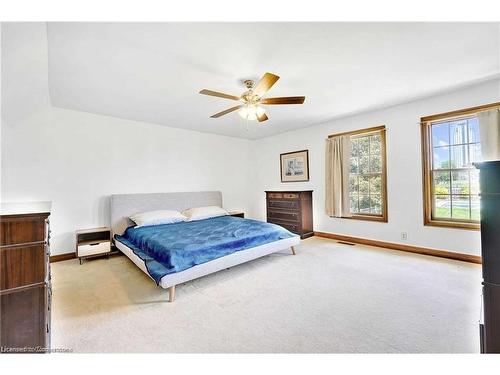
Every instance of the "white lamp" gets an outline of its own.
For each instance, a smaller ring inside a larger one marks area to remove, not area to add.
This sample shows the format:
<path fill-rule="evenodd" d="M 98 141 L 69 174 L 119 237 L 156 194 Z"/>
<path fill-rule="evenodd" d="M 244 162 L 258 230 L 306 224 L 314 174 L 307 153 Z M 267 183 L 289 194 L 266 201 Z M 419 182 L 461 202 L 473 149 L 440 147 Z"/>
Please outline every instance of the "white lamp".
<path fill-rule="evenodd" d="M 248 104 L 244 106 L 238 111 L 238 112 L 240 116 L 244 119 L 248 120 L 253 121 L 257 120 L 259 116 L 263 115 L 265 113 L 265 109 L 264 108 L 254 104 Z"/>

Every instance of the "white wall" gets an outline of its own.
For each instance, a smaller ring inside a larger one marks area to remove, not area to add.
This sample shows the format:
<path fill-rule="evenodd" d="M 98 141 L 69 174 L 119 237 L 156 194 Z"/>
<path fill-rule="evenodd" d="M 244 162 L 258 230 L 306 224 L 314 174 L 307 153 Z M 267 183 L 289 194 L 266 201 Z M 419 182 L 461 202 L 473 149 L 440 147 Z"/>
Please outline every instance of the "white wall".
<path fill-rule="evenodd" d="M 480 254 L 480 232 L 460 229 L 447 229 L 423 225 L 421 146 L 419 120 L 423 116 L 500 101 L 500 81 L 494 80 L 450 93 L 384 109 L 340 119 L 323 124 L 254 141 L 252 148 L 252 157 L 254 174 L 250 201 L 254 204 L 251 213 L 255 218 L 265 219 L 265 199 L 264 190 L 283 189 L 313 189 L 314 227 L 316 231 L 321 231 L 393 242 L 401 242 L 401 232 L 408 232 L 408 244 L 473 254 Z M 324 169 L 325 140 L 329 134 L 371 127 L 385 124 L 387 131 L 388 210 L 389 222 L 385 223 L 333 218 L 326 216 L 324 208 L 325 190 Z M 280 183 L 279 153 L 309 148 L 310 166 L 310 181 L 301 183 Z"/>
<path fill-rule="evenodd" d="M 18 25 L 14 24 L 2 24 L 2 31 L 2 201 L 49 200 L 53 201 L 53 212 L 51 217 L 52 237 L 52 254 L 74 251 L 74 230 L 109 224 L 109 194 L 116 193 L 220 190 L 223 194 L 224 206 L 229 209 L 247 210 L 247 171 L 242 167 L 248 160 L 249 141 L 245 140 L 178 129 L 51 107 L 48 93 L 45 24 Z"/>
<path fill-rule="evenodd" d="M 70 252 L 74 247 L 74 230 L 109 224 L 108 196 L 114 193 L 203 190 L 222 190 L 226 208 L 246 210 L 250 217 L 265 219 L 265 189 L 313 189 L 315 230 L 401 243 L 400 232 L 407 231 L 409 244 L 474 254 L 479 254 L 479 232 L 423 226 L 419 118 L 426 115 L 498 101 L 500 97 L 500 81 L 491 81 L 447 94 L 354 116 L 256 141 L 251 141 L 184 130 L 51 107 L 48 88 L 46 24 L 3 24 L 2 29 L 2 126 L 1 197 L 2 201 L 53 200 L 52 229 L 52 253 Z M 328 134 L 384 124 L 387 129 L 389 223 L 382 223 L 330 218 L 324 214 L 324 141 Z M 311 181 L 305 183 L 281 184 L 279 172 L 279 153 L 309 148 Z"/>

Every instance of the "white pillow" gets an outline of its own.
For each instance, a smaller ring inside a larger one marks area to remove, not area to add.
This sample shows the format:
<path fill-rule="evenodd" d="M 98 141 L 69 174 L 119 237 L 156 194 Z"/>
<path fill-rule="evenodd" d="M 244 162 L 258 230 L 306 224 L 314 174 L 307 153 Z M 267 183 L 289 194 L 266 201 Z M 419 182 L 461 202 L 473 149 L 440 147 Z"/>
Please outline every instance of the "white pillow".
<path fill-rule="evenodd" d="M 136 223 L 138 227 L 151 226 L 165 224 L 170 224 L 180 222 L 187 221 L 187 217 L 181 214 L 180 212 L 172 210 L 157 210 L 155 211 L 151 211 L 140 213 L 135 214 L 129 217 L 132 221 Z"/>
<path fill-rule="evenodd" d="M 183 211 L 182 214 L 188 218 L 188 221 L 193 221 L 228 215 L 228 212 L 222 208 L 217 206 L 206 206 L 202 207 L 197 207 L 188 209 Z"/>

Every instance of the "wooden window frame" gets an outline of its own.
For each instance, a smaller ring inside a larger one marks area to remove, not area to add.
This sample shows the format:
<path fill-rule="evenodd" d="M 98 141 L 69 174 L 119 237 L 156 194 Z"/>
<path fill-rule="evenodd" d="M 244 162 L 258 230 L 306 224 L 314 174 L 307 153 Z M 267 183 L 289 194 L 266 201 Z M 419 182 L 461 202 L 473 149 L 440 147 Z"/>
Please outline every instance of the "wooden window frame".
<path fill-rule="evenodd" d="M 382 222 L 388 222 L 388 214 L 387 191 L 387 168 L 386 145 L 386 129 L 385 125 L 371 127 L 353 131 L 338 133 L 329 135 L 328 138 L 340 136 L 361 136 L 368 135 L 372 133 L 379 133 L 381 137 L 381 158 L 382 168 L 381 175 L 382 189 L 381 193 L 382 203 L 381 207 L 382 211 L 382 215 L 372 214 L 351 214 L 351 216 L 341 218 L 349 219 Z"/>
<path fill-rule="evenodd" d="M 474 230 L 480 230 L 480 221 L 456 219 L 433 219 L 432 214 L 433 197 L 432 188 L 432 158 L 431 151 L 432 142 L 431 127 L 433 123 L 449 120 L 453 120 L 470 117 L 475 115 L 479 112 L 496 108 L 500 108 L 500 102 L 489 104 L 438 114 L 427 116 L 421 118 L 421 136 L 422 158 L 423 205 L 424 226 L 431 226 L 452 228 Z"/>

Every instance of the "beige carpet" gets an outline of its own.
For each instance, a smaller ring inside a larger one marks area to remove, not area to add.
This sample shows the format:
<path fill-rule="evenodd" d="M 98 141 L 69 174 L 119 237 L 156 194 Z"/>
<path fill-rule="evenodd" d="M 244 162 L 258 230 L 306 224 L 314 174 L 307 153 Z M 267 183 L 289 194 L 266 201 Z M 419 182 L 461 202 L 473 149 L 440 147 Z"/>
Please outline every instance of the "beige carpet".
<path fill-rule="evenodd" d="M 302 242 L 295 256 L 279 253 L 178 286 L 174 303 L 167 303 L 167 292 L 161 289 L 124 256 L 87 261 L 81 266 L 74 260 L 52 264 L 53 289 L 52 342 L 54 348 L 70 348 L 77 352 L 354 352 L 370 353 L 391 352 L 479 352 L 478 323 L 480 304 L 480 266 L 472 264 L 370 247 L 342 245 L 328 239 L 312 238 Z"/>

